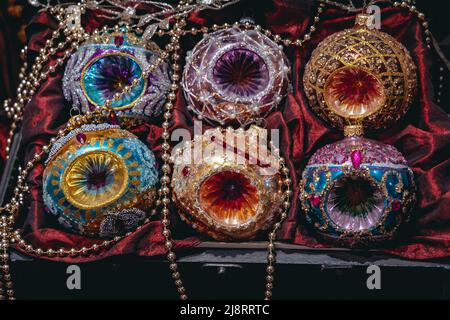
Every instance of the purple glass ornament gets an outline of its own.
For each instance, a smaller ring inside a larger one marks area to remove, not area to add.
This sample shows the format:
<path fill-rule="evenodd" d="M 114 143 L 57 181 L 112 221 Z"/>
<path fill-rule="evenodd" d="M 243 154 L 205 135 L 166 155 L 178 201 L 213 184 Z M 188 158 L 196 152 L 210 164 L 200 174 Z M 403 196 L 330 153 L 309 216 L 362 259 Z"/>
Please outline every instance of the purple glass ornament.
<path fill-rule="evenodd" d="M 190 108 L 200 119 L 204 119 L 213 123 L 228 124 L 236 123 L 243 125 L 262 119 L 272 110 L 278 106 L 287 91 L 290 70 L 288 61 L 283 52 L 276 43 L 263 34 L 256 30 L 242 30 L 238 27 L 233 27 L 228 29 L 220 30 L 207 35 L 200 41 L 188 55 L 182 81 L 185 96 Z"/>

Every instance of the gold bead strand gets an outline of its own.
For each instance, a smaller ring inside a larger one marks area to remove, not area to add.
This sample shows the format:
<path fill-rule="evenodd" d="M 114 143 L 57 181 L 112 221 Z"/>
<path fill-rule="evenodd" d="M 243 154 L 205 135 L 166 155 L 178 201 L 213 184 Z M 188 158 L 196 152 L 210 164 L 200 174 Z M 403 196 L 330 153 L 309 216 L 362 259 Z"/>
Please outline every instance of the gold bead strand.
<path fill-rule="evenodd" d="M 439 105 L 441 102 L 442 94 L 442 90 L 444 86 L 444 67 L 442 66 L 440 67 L 439 68 L 439 79 L 437 95 L 436 101 Z"/>
<path fill-rule="evenodd" d="M 4 105 L 4 109 L 8 117 L 12 119 L 6 142 L 6 159 L 9 159 L 10 148 L 14 134 L 19 122 L 22 120 L 22 110 L 27 101 L 27 96 L 30 92 L 30 96 L 35 93 L 30 89 L 31 83 L 29 80 L 30 76 L 27 72 L 28 66 L 26 59 L 28 48 L 26 45 L 21 51 L 21 59 L 24 61 L 19 73 L 19 83 L 14 101 L 11 99 L 5 100 Z M 47 39 L 45 46 L 41 50 L 39 55 L 32 65 L 33 72 L 36 69 L 37 61 L 41 61 L 46 54 L 48 49 L 59 34 L 59 30 L 55 30 L 52 35 L 51 39 Z"/>
<path fill-rule="evenodd" d="M 21 81 L 26 78 L 27 74 L 28 65 L 27 58 L 28 48 L 29 47 L 25 46 L 21 50 L 20 57 L 23 63 L 19 71 L 18 78 L 20 82 Z M 13 99 L 6 99 L 3 106 L 5 113 L 8 118 L 13 118 L 13 117 L 15 113 L 15 108 L 12 107 Z M 19 82 L 18 88 L 16 90 L 16 95 L 18 95 L 19 94 L 21 90 L 19 89 L 21 85 L 21 83 Z"/>
<path fill-rule="evenodd" d="M 272 40 L 281 45 L 288 46 L 302 47 L 304 43 L 310 40 L 312 35 L 317 29 L 317 25 L 320 20 L 320 16 L 324 9 L 325 3 L 320 2 L 318 7 L 316 15 L 312 18 L 313 24 L 309 27 L 309 31 L 303 36 L 303 39 L 298 39 L 294 41 L 290 39 L 284 38 L 277 34 L 267 29 L 262 28 L 260 25 L 256 25 L 249 22 L 242 23 L 236 22 L 232 24 L 226 23 L 219 25 L 215 24 L 210 27 L 205 26 L 197 28 L 194 27 L 190 29 L 183 31 L 183 35 L 189 34 L 192 35 L 203 34 L 225 29 L 232 27 L 238 27 L 242 29 L 248 30 L 252 29 L 260 32 L 271 38 Z M 162 30 L 160 30 L 160 36 L 166 33 Z"/>
<path fill-rule="evenodd" d="M 431 32 L 429 29 L 429 25 L 428 21 L 426 21 L 424 13 L 423 13 L 417 9 L 417 7 L 405 1 L 401 2 L 395 1 L 393 4 L 394 7 L 401 7 L 408 8 L 411 13 L 415 14 L 421 23 L 421 25 L 424 29 L 425 39 L 426 45 L 428 49 L 431 49 L 431 43 L 432 41 L 431 36 Z"/>
<path fill-rule="evenodd" d="M 23 81 L 25 88 L 20 91 L 19 90 L 18 99 L 14 105 L 18 104 L 19 106 L 16 111 L 8 136 L 7 143 L 7 157 L 8 157 L 13 136 L 14 136 L 14 132 L 22 118 L 22 110 L 27 103 L 31 100 L 35 92 L 45 80 L 47 80 L 49 74 L 54 71 L 51 66 L 36 79 L 36 75 L 42 67 L 40 65 L 38 68 L 34 68 L 30 76 L 29 80 L 25 79 Z M 70 50 L 66 50 L 61 58 L 58 58 L 53 66 L 56 68 L 58 66 L 62 66 L 64 62 L 71 54 L 73 50 L 77 49 L 79 43 L 91 37 L 83 31 L 79 31 L 66 38 L 66 42 L 60 42 L 63 43 L 72 43 Z M 49 50 L 48 54 L 46 49 L 40 51 L 40 55 L 36 59 L 35 64 L 43 61 L 47 61 L 51 56 L 55 55 L 58 51 L 51 51 L 52 47 L 48 46 Z M 53 34 L 54 38 L 59 37 L 59 30 L 55 30 Z M 46 46 L 49 45 L 50 42 L 46 42 Z M 40 156 L 35 154 L 34 156 L 40 158 Z M 97 30 L 93 31 L 95 35 Z"/>
<path fill-rule="evenodd" d="M 162 222 L 163 228 L 162 233 L 165 239 L 165 244 L 166 254 L 171 274 L 173 280 L 181 300 L 187 300 L 188 296 L 181 277 L 176 260 L 176 255 L 173 249 L 173 242 L 170 229 L 170 211 L 168 207 L 171 202 L 170 175 L 171 171 L 171 167 L 169 163 L 170 159 L 170 134 L 169 130 L 175 99 L 176 101 L 176 93 L 179 87 L 180 76 L 179 75 L 180 69 L 179 61 L 180 57 L 179 52 L 180 48 L 179 43 L 179 39 L 183 32 L 186 22 L 184 16 L 177 20 L 172 29 L 171 36 L 171 42 L 173 51 L 172 56 L 172 67 L 173 73 L 172 78 L 172 82 L 168 96 L 168 100 L 165 105 L 164 121 L 162 125 L 164 131 L 163 132 L 162 156 L 163 164 L 162 168 L 163 174 L 161 178 L 161 190 Z M 184 1 L 180 1 L 179 8 L 183 5 Z M 192 1 L 188 1 L 184 2 L 187 4 Z"/>
<path fill-rule="evenodd" d="M 2 274 L 2 278 L 0 281 L 0 300 L 14 300 L 14 293 L 13 284 L 10 272 L 9 257 L 9 245 L 12 226 L 14 219 L 10 216 L 1 216 L 0 219 L 0 273 Z"/>
<path fill-rule="evenodd" d="M 78 49 L 79 43 L 86 38 L 83 30 L 76 30 L 73 35 L 69 34 L 64 41 L 59 43 L 53 47 L 55 40 L 60 37 L 61 30 L 67 34 L 73 32 L 63 28 L 67 26 L 64 20 L 65 10 L 63 7 L 51 7 L 49 10 L 51 14 L 55 15 L 59 22 L 58 28 L 52 32 L 51 38 L 46 40 L 44 47 L 40 49 L 39 55 L 36 57 L 31 69 L 31 73 L 26 76 L 26 70 L 28 65 L 26 60 L 19 76 L 20 82 L 17 89 L 17 97 L 11 107 L 9 108 L 11 112 L 6 112 L 13 120 L 11 124 L 6 143 L 6 159 L 8 159 L 11 145 L 14 133 L 22 119 L 22 113 L 23 109 L 33 96 L 36 90 L 40 87 L 41 83 L 47 79 L 49 74 L 56 72 L 57 67 L 62 65 L 66 59 L 70 56 L 74 49 Z M 50 65 L 47 71 L 42 73 L 44 63 L 61 50 L 65 48 L 71 42 L 71 48 L 65 50 L 63 57 L 58 59 L 54 65 Z M 85 1 L 83 0 L 78 4 L 82 13 L 85 13 Z M 23 59 L 29 49 L 25 46 L 21 53 Z M 5 101 L 5 110 L 10 102 L 12 101 Z"/>
<path fill-rule="evenodd" d="M 29 76 L 24 76 L 18 87 L 17 97 L 12 105 L 13 114 L 12 115 L 12 121 L 6 143 L 6 159 L 8 159 L 12 141 L 15 131 L 22 120 L 22 115 L 23 109 L 32 98 L 37 90 L 43 82 L 47 80 L 50 73 L 55 73 L 57 66 L 62 66 L 65 60 L 72 54 L 73 50 L 77 49 L 80 42 L 84 40 L 87 37 L 82 33 L 80 33 L 75 36 L 75 40 L 68 36 L 65 42 L 60 42 L 55 48 L 51 47 L 52 40 L 47 40 L 45 47 L 41 49 L 40 54 L 36 58 Z M 64 51 L 63 57 L 57 59 L 55 64 L 48 67 L 47 71 L 41 72 L 43 67 L 42 63 L 49 60 L 48 59 L 59 52 L 54 48 L 63 49 L 67 43 L 72 43 L 71 48 Z M 56 39 L 59 35 L 59 30 L 55 30 L 52 37 Z"/>
<path fill-rule="evenodd" d="M 261 26 L 257 25 L 253 26 L 247 22 L 243 24 L 243 28 L 253 28 L 258 31 L 260 31 L 277 43 L 286 47 L 290 46 L 294 46 L 298 48 L 302 47 L 303 45 L 311 39 L 311 35 L 317 30 L 317 25 L 320 20 L 320 16 L 324 9 L 325 3 L 320 2 L 318 6 L 317 11 L 315 15 L 312 20 L 313 22 L 309 28 L 309 31 L 303 35 L 303 39 L 298 39 L 294 41 L 290 39 L 281 37 L 280 35 L 274 33 L 267 29 L 263 29 Z"/>
<path fill-rule="evenodd" d="M 225 24 L 219 25 L 215 24 L 210 27 L 206 26 L 198 27 L 200 28 L 192 27 L 193 28 L 187 30 L 183 30 L 183 31 L 182 35 L 186 35 L 188 34 L 192 35 L 203 34 L 212 32 L 224 29 L 231 27 L 232 26 L 228 23 L 223 23 Z"/>

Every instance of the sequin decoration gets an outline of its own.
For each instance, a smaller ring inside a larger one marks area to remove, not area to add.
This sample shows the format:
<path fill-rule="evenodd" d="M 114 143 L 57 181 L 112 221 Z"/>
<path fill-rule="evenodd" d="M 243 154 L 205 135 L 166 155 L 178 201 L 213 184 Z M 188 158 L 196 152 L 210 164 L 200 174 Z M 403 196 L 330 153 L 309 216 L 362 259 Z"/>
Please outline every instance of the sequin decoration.
<path fill-rule="evenodd" d="M 367 244 L 392 238 L 402 223 L 408 220 L 415 200 L 415 191 L 413 174 L 406 161 L 399 151 L 392 146 L 357 136 L 353 136 L 321 148 L 310 159 L 303 173 L 300 185 L 302 208 L 308 222 L 323 236 L 328 239 L 350 245 Z"/>
<path fill-rule="evenodd" d="M 260 147 L 261 158 L 248 151 L 257 144 L 252 139 L 263 129 L 252 126 L 247 131 L 230 129 L 224 130 L 219 128 L 207 130 L 204 134 L 187 143 L 178 149 L 175 159 L 174 172 L 172 180 L 173 194 L 174 199 L 178 206 L 181 217 L 197 230 L 219 240 L 240 240 L 252 238 L 259 232 L 268 228 L 277 216 L 282 202 L 282 183 L 278 159 L 264 147 Z M 203 152 L 198 152 L 195 146 L 201 146 Z"/>
<path fill-rule="evenodd" d="M 141 122 L 146 117 L 158 116 L 161 112 L 164 101 L 170 85 L 167 63 L 163 62 L 145 79 L 141 78 L 142 73 L 158 59 L 161 51 L 156 44 L 150 41 L 143 41 L 136 33 L 129 32 L 125 27 L 120 30 L 112 33 L 104 31 L 96 37 L 82 44 L 75 54 L 70 58 L 66 67 L 63 79 L 63 90 L 65 98 L 84 113 L 91 111 L 98 106 L 103 106 L 108 99 L 113 102 L 110 107 L 122 121 L 133 124 Z M 123 94 L 121 99 L 113 99 L 114 93 L 123 92 L 126 86 L 130 86 L 131 90 Z M 138 83 L 131 86 L 134 79 L 139 79 Z"/>
<path fill-rule="evenodd" d="M 204 37 L 187 56 L 187 61 L 183 75 L 182 84 L 188 106 L 200 119 L 204 119 L 213 123 L 246 125 L 264 118 L 268 113 L 279 105 L 288 88 L 288 80 L 290 71 L 289 64 L 282 50 L 271 40 L 266 36 L 255 30 L 242 30 L 236 26 L 228 29 L 216 31 Z"/>
<path fill-rule="evenodd" d="M 151 151 L 131 133 L 116 126 L 106 124 L 94 125 L 83 125 L 71 132 L 66 136 L 58 140 L 50 151 L 43 177 L 43 194 L 44 202 L 49 211 L 58 217 L 59 223 L 81 234 L 96 237 L 104 235 L 113 236 L 111 229 L 101 232 L 101 226 L 110 225 L 105 222 L 106 217 L 120 216 L 122 212 L 130 213 L 153 205 L 157 174 L 155 159 Z M 116 226 L 114 230 L 120 230 L 121 234 L 130 230 L 129 226 L 137 224 L 131 222 L 126 226 L 120 228 Z M 139 221 L 143 219 L 133 219 Z"/>

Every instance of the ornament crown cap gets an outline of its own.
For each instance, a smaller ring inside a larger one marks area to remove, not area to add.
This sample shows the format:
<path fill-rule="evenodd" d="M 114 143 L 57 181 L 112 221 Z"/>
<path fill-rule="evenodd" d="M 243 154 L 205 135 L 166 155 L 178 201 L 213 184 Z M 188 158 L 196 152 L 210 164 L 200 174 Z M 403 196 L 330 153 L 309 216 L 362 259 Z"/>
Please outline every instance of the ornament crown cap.
<path fill-rule="evenodd" d="M 356 16 L 355 21 L 355 26 L 358 27 L 366 27 L 372 21 L 373 17 L 372 15 L 364 13 L 360 13 Z"/>

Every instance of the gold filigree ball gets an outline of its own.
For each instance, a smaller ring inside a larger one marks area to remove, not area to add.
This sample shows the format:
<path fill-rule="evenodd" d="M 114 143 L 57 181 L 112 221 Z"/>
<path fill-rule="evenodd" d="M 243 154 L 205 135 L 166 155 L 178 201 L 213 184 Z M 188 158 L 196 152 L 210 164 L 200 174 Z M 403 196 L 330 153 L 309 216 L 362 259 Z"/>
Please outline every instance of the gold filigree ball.
<path fill-rule="evenodd" d="M 385 128 L 395 122 L 406 113 L 415 95 L 417 83 L 416 76 L 416 67 L 409 53 L 405 47 L 391 36 L 378 30 L 367 27 L 367 15 L 358 15 L 355 27 L 333 34 L 324 39 L 313 52 L 311 58 L 306 66 L 303 81 L 306 95 L 314 112 L 323 119 L 335 127 L 342 130 L 347 126 L 360 126 L 371 129 Z"/>

